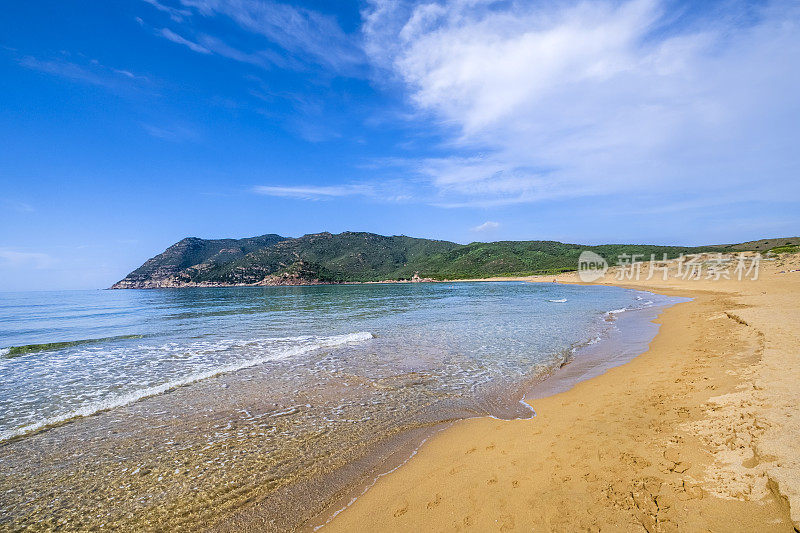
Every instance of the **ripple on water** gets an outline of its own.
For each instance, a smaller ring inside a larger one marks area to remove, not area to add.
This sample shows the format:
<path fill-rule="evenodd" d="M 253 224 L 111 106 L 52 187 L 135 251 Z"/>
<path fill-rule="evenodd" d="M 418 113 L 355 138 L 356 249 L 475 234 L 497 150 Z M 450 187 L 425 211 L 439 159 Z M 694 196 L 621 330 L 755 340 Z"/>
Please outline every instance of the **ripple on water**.
<path fill-rule="evenodd" d="M 74 320 L 72 339 L 142 334 L 146 337 L 67 347 L 18 358 L 0 358 L 0 411 L 5 431 L 18 431 L 49 413 L 102 412 L 0 444 L 4 476 L 0 476 L 0 501 L 9 527 L 89 528 L 101 525 L 128 530 L 191 527 L 212 522 L 253 501 L 268 502 L 276 525 L 288 528 L 312 517 L 337 491 L 353 485 L 399 440 L 457 418 L 486 414 L 507 418 L 531 415 L 518 401 L 529 381 L 558 367 L 579 346 L 600 338 L 615 325 L 607 311 L 642 307 L 641 293 L 605 287 L 589 288 L 505 283 L 252 289 L 214 289 L 191 291 L 129 291 L 131 295 L 111 295 L 123 322 L 102 327 Z M 17 345 L 56 342 L 43 328 L 37 336 L 0 330 Z M 32 321 L 47 326 L 47 306 L 32 305 Z M 17 321 L 18 331 L 36 330 L 34 324 Z M 60 319 L 53 331 L 69 330 Z M 53 314 L 63 314 L 55 297 Z M 63 306 L 77 306 L 67 295 Z"/>

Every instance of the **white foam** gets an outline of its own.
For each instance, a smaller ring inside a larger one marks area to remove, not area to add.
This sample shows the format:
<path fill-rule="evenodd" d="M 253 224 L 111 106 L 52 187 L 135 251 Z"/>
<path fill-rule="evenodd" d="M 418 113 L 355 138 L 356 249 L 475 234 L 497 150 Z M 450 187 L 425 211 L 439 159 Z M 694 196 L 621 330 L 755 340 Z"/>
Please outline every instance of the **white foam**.
<path fill-rule="evenodd" d="M 18 428 L 0 432 L 0 442 L 38 430 L 42 428 L 69 420 L 73 418 L 89 416 L 99 412 L 127 405 L 147 397 L 158 395 L 173 389 L 219 375 L 232 372 L 267 362 L 289 358 L 323 348 L 328 348 L 351 343 L 363 342 L 374 337 L 370 332 L 357 332 L 348 334 L 319 338 L 314 342 L 300 346 L 295 346 L 290 348 L 254 358 L 223 365 L 201 372 L 196 373 L 158 385 L 107 398 L 99 401 L 90 403 L 71 412 L 43 419 L 34 423 Z M 309 339 L 312 337 L 299 337 L 298 339 Z"/>
<path fill-rule="evenodd" d="M 7 355 L 10 352 L 11 348 L 0 348 L 0 357 Z"/>
<path fill-rule="evenodd" d="M 587 346 L 593 345 L 598 343 L 599 342 L 603 339 L 602 335 L 599 335 L 591 339 L 587 342 Z"/>
<path fill-rule="evenodd" d="M 565 299 L 550 299 L 547 301 L 554 303 L 563 303 L 567 302 L 567 301 L 566 297 Z"/>

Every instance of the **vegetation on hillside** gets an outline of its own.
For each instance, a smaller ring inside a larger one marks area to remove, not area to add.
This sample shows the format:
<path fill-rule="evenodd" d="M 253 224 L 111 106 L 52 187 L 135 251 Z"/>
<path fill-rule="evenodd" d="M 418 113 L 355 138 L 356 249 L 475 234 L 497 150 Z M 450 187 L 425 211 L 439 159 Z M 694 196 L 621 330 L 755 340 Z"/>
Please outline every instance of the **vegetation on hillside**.
<path fill-rule="evenodd" d="M 227 284 L 255 284 L 284 279 L 330 282 L 357 282 L 410 279 L 416 274 L 423 278 L 444 279 L 462 279 L 512 275 L 553 274 L 576 269 L 580 252 L 590 250 L 602 256 L 612 265 L 617 263 L 619 257 L 636 255 L 638 260 L 673 258 L 679 255 L 706 252 L 731 252 L 743 250 L 767 250 L 800 244 L 798 238 L 770 239 L 735 245 L 717 245 L 698 247 L 615 244 L 588 246 L 550 241 L 506 241 L 461 245 L 451 242 L 358 232 L 347 232 L 339 234 L 321 233 L 292 238 L 270 235 L 239 240 L 227 239 L 218 240 L 184 239 L 148 261 L 115 286 L 119 288 Z"/>
<path fill-rule="evenodd" d="M 257 283 L 267 276 L 300 271 L 304 276 L 330 282 L 369 281 L 411 278 L 415 271 L 413 265 L 427 257 L 451 250 L 459 246 L 455 243 L 398 236 L 387 237 L 369 233 L 346 232 L 338 235 L 327 233 L 307 235 L 298 239 L 287 239 L 230 262 L 213 266 L 201 265 L 186 272 L 186 282 Z"/>
<path fill-rule="evenodd" d="M 160 254 L 148 260 L 141 266 L 129 274 L 125 279 L 134 283 L 145 282 L 149 280 L 173 278 L 186 270 L 199 265 L 211 266 L 225 264 L 251 253 L 275 244 L 287 238 L 274 234 L 269 234 L 256 237 L 240 239 L 214 239 L 210 240 L 191 237 L 183 239 L 170 247 Z"/>
<path fill-rule="evenodd" d="M 793 245 L 800 246 L 800 238 L 796 237 L 789 237 L 787 238 L 779 238 L 765 239 L 754 241 L 750 241 L 737 244 L 722 245 L 717 247 L 722 251 L 757 251 L 761 252 L 772 251 L 778 247 Z"/>
<path fill-rule="evenodd" d="M 782 246 L 778 246 L 771 249 L 769 251 L 774 254 L 795 253 L 800 252 L 800 245 L 794 244 L 787 244 Z"/>

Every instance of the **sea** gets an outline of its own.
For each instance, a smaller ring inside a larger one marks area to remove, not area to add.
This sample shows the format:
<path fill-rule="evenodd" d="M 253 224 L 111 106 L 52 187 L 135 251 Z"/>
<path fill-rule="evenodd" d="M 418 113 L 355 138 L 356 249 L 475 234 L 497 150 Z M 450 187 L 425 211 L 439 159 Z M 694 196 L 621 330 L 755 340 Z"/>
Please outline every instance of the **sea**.
<path fill-rule="evenodd" d="M 682 300 L 618 287 L 513 282 L 359 284 L 280 287 L 243 287 L 0 293 L 0 501 L 0 528 L 123 529 L 238 529 L 242 522 L 256 521 L 275 531 L 310 526 L 407 454 L 432 433 L 459 419 L 483 415 L 507 419 L 535 417 L 533 407 L 522 401 L 529 390 L 571 365 L 578 369 L 592 360 L 587 376 L 642 353 L 658 330 L 652 321 L 661 309 Z"/>

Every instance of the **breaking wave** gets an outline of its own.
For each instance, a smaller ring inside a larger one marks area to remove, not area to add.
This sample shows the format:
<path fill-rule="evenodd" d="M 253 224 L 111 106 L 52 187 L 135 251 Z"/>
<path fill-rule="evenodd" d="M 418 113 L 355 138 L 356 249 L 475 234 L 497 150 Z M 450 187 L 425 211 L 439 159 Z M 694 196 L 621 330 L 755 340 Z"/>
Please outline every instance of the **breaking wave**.
<path fill-rule="evenodd" d="M 290 358 L 324 348 L 331 348 L 347 344 L 363 342 L 373 338 L 370 332 L 357 332 L 348 334 L 325 337 L 305 336 L 263 340 L 276 341 L 296 341 L 294 346 L 283 347 L 267 353 L 262 353 L 255 357 L 220 365 L 157 385 L 144 388 L 98 400 L 66 413 L 47 418 L 13 429 L 0 432 L 0 442 L 29 433 L 76 418 L 90 416 L 99 412 L 124 406 L 145 398 L 161 394 L 176 388 L 220 375 L 251 367 L 270 361 Z M 256 343 L 260 341 L 250 341 Z"/>

